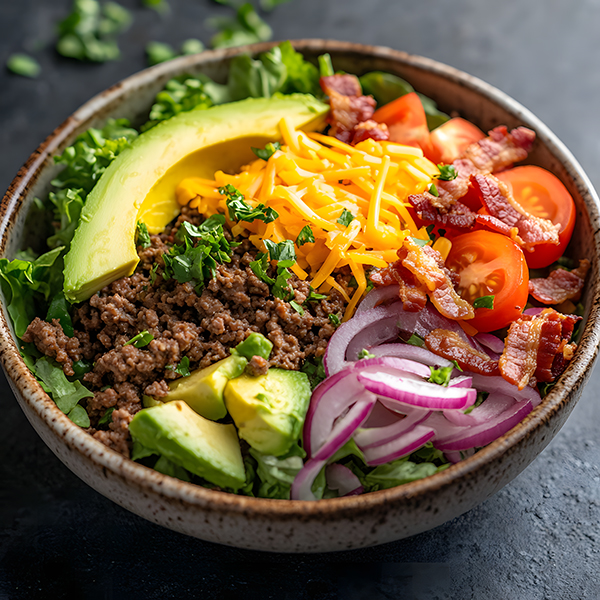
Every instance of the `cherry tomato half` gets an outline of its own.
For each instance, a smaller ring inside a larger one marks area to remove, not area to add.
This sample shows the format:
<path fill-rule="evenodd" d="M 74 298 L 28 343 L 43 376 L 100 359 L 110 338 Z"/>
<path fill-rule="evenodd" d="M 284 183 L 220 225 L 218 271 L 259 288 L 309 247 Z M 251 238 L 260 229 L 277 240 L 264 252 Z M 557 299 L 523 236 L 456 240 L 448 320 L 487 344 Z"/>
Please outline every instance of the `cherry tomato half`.
<path fill-rule="evenodd" d="M 518 318 L 525 307 L 528 297 L 529 272 L 523 252 L 511 239 L 501 234 L 480 230 L 460 235 L 452 240 L 452 247 L 446 261 L 446 267 L 460 275 L 459 295 L 471 303 L 479 297 L 494 295 L 493 309 L 479 308 L 475 310 L 475 317 L 467 322 L 479 331 L 488 332 L 503 328 Z"/>
<path fill-rule="evenodd" d="M 427 158 L 436 163 L 450 164 L 461 156 L 469 145 L 487 136 L 478 127 L 466 120 L 458 117 L 449 120 L 432 131 L 430 135 L 430 148 L 426 153 Z"/>
<path fill-rule="evenodd" d="M 525 257 L 530 268 L 541 268 L 550 265 L 563 255 L 572 235 L 575 223 L 576 211 L 573 199 L 560 180 L 550 172 L 540 167 L 529 165 L 521 166 L 496 174 L 496 177 L 508 185 L 516 201 L 528 212 L 533 215 L 551 220 L 555 225 L 560 224 L 558 245 L 546 243 L 535 246 L 532 252 L 525 252 Z"/>
<path fill-rule="evenodd" d="M 390 133 L 390 141 L 401 144 L 421 147 L 425 152 L 429 145 L 429 131 L 425 112 L 420 99 L 415 92 L 411 92 L 377 109 L 371 118 L 380 123 L 386 123 Z"/>

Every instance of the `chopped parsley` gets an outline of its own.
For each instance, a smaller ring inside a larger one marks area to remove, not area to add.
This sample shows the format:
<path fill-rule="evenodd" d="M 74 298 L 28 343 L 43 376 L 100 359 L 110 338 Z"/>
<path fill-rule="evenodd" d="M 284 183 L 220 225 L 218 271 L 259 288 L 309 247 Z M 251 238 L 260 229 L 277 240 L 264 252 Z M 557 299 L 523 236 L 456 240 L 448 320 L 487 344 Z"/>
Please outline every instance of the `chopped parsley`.
<path fill-rule="evenodd" d="M 305 311 L 303 307 L 299 304 L 293 300 L 289 302 L 293 309 L 301 316 L 303 316 Z"/>
<path fill-rule="evenodd" d="M 304 362 L 300 370 L 308 375 L 309 380 L 312 390 L 322 381 L 326 378 L 326 376 L 322 358 L 307 358 Z"/>
<path fill-rule="evenodd" d="M 145 249 L 151 246 L 151 242 L 150 235 L 147 228 L 146 224 L 138 220 L 137 224 L 136 233 L 137 245 Z"/>
<path fill-rule="evenodd" d="M 472 304 L 475 309 L 481 308 L 492 309 L 494 308 L 494 303 L 495 295 L 488 295 L 486 296 L 479 297 L 474 300 Z"/>
<path fill-rule="evenodd" d="M 291 240 L 285 240 L 277 244 L 269 240 L 265 240 L 265 244 L 270 253 L 258 253 L 255 261 L 252 261 L 249 266 L 256 276 L 271 287 L 271 293 L 275 297 L 285 301 L 289 301 L 294 298 L 295 292 L 288 284 L 288 280 L 293 276 L 289 268 L 294 265 L 296 261 L 295 254 Z M 268 274 L 269 262 L 269 254 L 272 260 L 277 260 L 277 271 L 275 279 Z"/>
<path fill-rule="evenodd" d="M 296 245 L 299 247 L 307 243 L 315 243 L 315 238 L 312 230 L 309 225 L 305 225 L 300 232 L 296 240 Z"/>
<path fill-rule="evenodd" d="M 328 298 L 326 297 L 329 297 L 325 294 L 321 294 L 317 292 L 311 287 L 310 288 L 309 296 L 306 298 L 305 303 L 309 302 L 313 302 L 320 301 Z"/>
<path fill-rule="evenodd" d="M 188 356 L 183 356 L 174 371 L 183 377 L 187 377 L 190 376 L 190 371 L 189 366 L 190 362 Z"/>
<path fill-rule="evenodd" d="M 265 238 L 264 243 L 269 253 L 271 260 L 282 261 L 292 261 L 292 264 L 296 262 L 296 256 L 293 243 L 291 240 L 287 240 L 277 243 L 271 241 Z"/>
<path fill-rule="evenodd" d="M 328 316 L 329 320 L 333 325 L 337 327 L 338 326 L 341 324 L 341 321 L 338 315 L 336 314 L 329 314 Z"/>
<path fill-rule="evenodd" d="M 245 201 L 244 195 L 231 184 L 226 185 L 218 188 L 219 193 L 227 196 L 226 204 L 228 209 L 230 219 L 234 221 L 239 221 L 252 222 L 255 220 L 260 220 L 267 224 L 272 222 L 279 217 L 277 212 L 261 203 L 257 207 L 253 207 Z"/>
<path fill-rule="evenodd" d="M 25 77 L 34 78 L 38 77 L 41 71 L 41 68 L 38 62 L 33 58 L 25 54 L 19 53 L 15 53 L 9 57 L 6 63 L 6 67 L 15 74 Z"/>
<path fill-rule="evenodd" d="M 281 148 L 280 142 L 270 142 L 266 144 L 265 149 L 261 149 L 253 147 L 251 148 L 254 154 L 259 158 L 266 161 L 277 151 Z"/>
<path fill-rule="evenodd" d="M 457 178 L 458 174 L 457 169 L 452 165 L 437 164 L 438 168 L 440 172 L 438 179 L 442 181 L 451 181 Z"/>
<path fill-rule="evenodd" d="M 437 369 L 430 365 L 431 375 L 428 381 L 434 383 L 444 386 L 447 386 L 450 380 L 454 365 L 452 365 L 445 367 L 441 367 Z"/>
<path fill-rule="evenodd" d="M 429 240 L 420 239 L 420 238 L 411 237 L 414 243 L 421 247 L 422 247 L 428 244 Z"/>
<path fill-rule="evenodd" d="M 103 416 L 99 419 L 98 423 L 98 427 L 102 427 L 107 426 L 112 422 L 112 414 L 115 410 L 115 407 L 109 407 L 105 412 Z"/>
<path fill-rule="evenodd" d="M 348 227 L 351 222 L 355 219 L 354 215 L 348 210 L 344 208 L 340 216 L 337 220 L 337 222 L 346 227 Z"/>
<path fill-rule="evenodd" d="M 141 348 L 147 346 L 155 337 L 146 330 L 144 330 L 136 335 L 124 344 L 124 346 L 132 344 L 137 348 Z"/>
<path fill-rule="evenodd" d="M 410 338 L 405 342 L 408 344 L 415 346 L 421 347 L 425 347 L 425 343 L 424 339 L 420 336 L 414 333 L 410 336 Z"/>
<path fill-rule="evenodd" d="M 431 183 L 428 189 L 429 193 L 436 197 L 439 197 L 439 193 L 435 184 L 433 183 Z"/>

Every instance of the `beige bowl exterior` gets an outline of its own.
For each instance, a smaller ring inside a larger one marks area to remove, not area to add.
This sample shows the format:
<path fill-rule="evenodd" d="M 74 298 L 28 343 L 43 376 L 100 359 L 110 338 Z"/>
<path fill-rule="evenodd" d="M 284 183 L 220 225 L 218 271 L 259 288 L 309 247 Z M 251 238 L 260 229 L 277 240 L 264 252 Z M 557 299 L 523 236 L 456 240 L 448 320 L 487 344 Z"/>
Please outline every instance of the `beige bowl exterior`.
<path fill-rule="evenodd" d="M 32 426 L 64 464 L 98 492 L 131 511 L 155 523 L 198 538 L 242 548 L 284 552 L 320 552 L 365 547 L 404 538 L 430 529 L 467 511 L 495 493 L 515 477 L 545 448 L 570 415 L 592 370 L 600 339 L 598 263 L 600 248 L 599 201 L 586 175 L 564 145 L 528 110 L 488 84 L 440 63 L 386 48 L 323 40 L 300 40 L 294 46 L 311 58 L 328 51 L 336 68 L 359 74 L 373 69 L 395 73 L 410 81 L 416 89 L 436 100 L 443 111 L 456 111 L 485 130 L 499 124 L 525 125 L 537 131 L 537 141 L 528 161 L 549 169 L 561 179 L 576 201 L 578 219 L 572 243 L 572 256 L 589 258 L 592 262 L 591 276 L 585 288 L 586 324 L 576 356 L 551 393 L 521 424 L 474 456 L 434 476 L 395 488 L 361 496 L 309 502 L 256 499 L 217 492 L 173 479 L 124 458 L 92 438 L 60 412 L 22 362 L 4 305 L 0 315 L 0 359 L 16 397 Z M 242 49 L 215 51 L 183 58 L 137 73 L 95 97 L 68 118 L 35 152 L 20 171 L 4 197 L 0 210 L 1 255 L 12 256 L 22 241 L 26 212 L 34 197 L 46 194 L 55 171 L 51 156 L 62 151 L 79 133 L 112 117 L 127 117 L 138 123 L 144 120 L 153 97 L 171 77 L 184 73 L 205 73 L 218 80 L 225 80 L 229 58 L 243 51 L 257 53 L 270 48 L 273 44 L 261 44 Z"/>

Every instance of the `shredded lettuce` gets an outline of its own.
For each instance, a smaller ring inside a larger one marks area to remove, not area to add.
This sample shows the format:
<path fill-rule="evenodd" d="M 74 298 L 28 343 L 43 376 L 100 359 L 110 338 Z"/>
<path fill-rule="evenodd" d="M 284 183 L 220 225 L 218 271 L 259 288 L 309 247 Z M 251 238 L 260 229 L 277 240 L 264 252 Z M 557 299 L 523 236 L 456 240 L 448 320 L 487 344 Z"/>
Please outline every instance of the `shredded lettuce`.
<path fill-rule="evenodd" d="M 289 499 L 291 486 L 297 474 L 303 467 L 303 460 L 306 455 L 306 453 L 296 442 L 285 455 L 278 457 L 263 454 L 254 449 L 250 449 L 250 455 L 256 460 L 256 477 L 258 486 L 256 494 L 258 497 L 269 498 Z"/>

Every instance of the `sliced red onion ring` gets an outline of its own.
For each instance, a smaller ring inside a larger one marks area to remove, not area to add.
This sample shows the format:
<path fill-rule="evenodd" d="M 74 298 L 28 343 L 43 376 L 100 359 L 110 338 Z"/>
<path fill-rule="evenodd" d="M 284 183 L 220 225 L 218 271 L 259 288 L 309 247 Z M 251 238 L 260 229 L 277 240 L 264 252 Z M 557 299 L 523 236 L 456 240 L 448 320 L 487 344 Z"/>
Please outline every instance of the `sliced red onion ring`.
<path fill-rule="evenodd" d="M 517 401 L 525 399 L 530 400 L 534 409 L 541 401 L 541 397 L 537 389 L 526 386 L 523 390 L 519 390 L 518 387 L 508 382 L 500 376 L 485 376 L 480 374 L 472 373 L 473 387 L 480 391 L 486 391 L 490 393 L 497 392 L 513 397 Z"/>
<path fill-rule="evenodd" d="M 401 403 L 432 410 L 455 409 L 464 409 L 473 404 L 476 400 L 477 393 L 475 389 L 455 387 L 444 387 L 433 383 L 417 381 L 394 376 L 383 372 L 372 373 L 366 372 L 357 374 L 358 381 L 369 391 L 377 395 L 382 396 Z"/>
<path fill-rule="evenodd" d="M 337 463 L 326 466 L 325 474 L 328 488 L 332 490 L 337 490 L 340 496 L 348 496 L 361 494 L 363 491 L 363 487 L 358 478 L 348 467 Z"/>
<path fill-rule="evenodd" d="M 333 456 L 352 436 L 359 427 L 365 422 L 377 399 L 373 394 L 363 391 L 362 394 L 355 397 L 355 401 L 347 412 L 336 421 L 330 433 L 322 447 L 313 452 L 313 457 L 317 460 L 327 460 Z"/>
<path fill-rule="evenodd" d="M 365 461 L 368 465 L 373 466 L 383 464 L 410 454 L 420 448 L 433 438 L 435 434 L 434 429 L 418 424 L 415 428 L 401 436 L 381 445 L 371 447 L 364 450 Z"/>
<path fill-rule="evenodd" d="M 530 307 L 532 308 L 525 309 L 523 312 L 524 315 L 535 316 L 539 315 L 544 309 L 543 307 Z"/>
<path fill-rule="evenodd" d="M 346 360 L 356 360 L 360 351 L 364 348 L 369 348 L 397 338 L 397 324 L 400 314 L 403 310 L 401 301 L 387 306 L 380 306 L 356 315 L 339 327 L 329 341 L 323 362 L 326 374 L 330 376 L 342 370 L 347 364 Z M 349 346 L 354 342 L 355 338 L 359 338 L 353 346 L 356 350 L 353 355 L 349 350 Z"/>
<path fill-rule="evenodd" d="M 386 300 L 398 299 L 399 291 L 399 285 L 389 285 L 384 287 L 372 289 L 361 302 L 356 310 L 355 315 L 362 313 L 375 307 Z"/>
<path fill-rule="evenodd" d="M 426 419 L 431 413 L 427 410 L 414 409 L 408 410 L 406 416 L 401 420 L 391 418 L 389 424 L 384 426 L 364 428 L 358 428 L 353 437 L 356 443 L 363 451 L 369 448 L 387 443 L 409 432 Z"/>
<path fill-rule="evenodd" d="M 298 500 L 313 501 L 317 500 L 311 489 L 314 482 L 321 470 L 326 465 L 326 460 L 309 459 L 304 465 L 304 467 L 299 471 L 294 480 L 291 487 L 290 498 L 293 500 Z"/>
<path fill-rule="evenodd" d="M 516 403 L 496 417 L 488 420 L 480 425 L 461 427 L 458 431 L 454 428 L 444 431 L 437 427 L 436 434 L 435 447 L 443 451 L 458 451 L 487 445 L 506 433 L 522 420 L 532 409 L 531 401 L 527 399 Z M 430 424 L 427 420 L 425 424 Z"/>
<path fill-rule="evenodd" d="M 413 313 L 418 315 L 418 319 L 414 329 L 416 334 L 424 338 L 435 329 L 444 329 L 457 334 L 466 341 L 469 341 L 468 336 L 456 321 L 450 320 L 443 316 L 429 303 L 418 313 Z"/>
<path fill-rule="evenodd" d="M 461 451 L 450 451 L 445 453 L 446 458 L 451 462 L 455 464 L 475 454 L 475 450 L 476 449 L 472 448 L 467 450 Z"/>
<path fill-rule="evenodd" d="M 448 387 L 464 387 L 469 388 L 473 387 L 472 382 L 472 376 L 461 375 L 463 376 L 458 376 L 451 379 L 448 383 Z"/>
<path fill-rule="evenodd" d="M 452 364 L 450 361 L 437 355 L 425 348 L 402 343 L 389 343 L 380 345 L 376 347 L 368 348 L 369 352 L 377 356 L 392 356 L 412 360 L 426 365 L 438 367 L 447 367 Z"/>
<path fill-rule="evenodd" d="M 322 447 L 331 431 L 335 420 L 354 402 L 356 397 L 364 393 L 364 387 L 358 382 L 356 374 L 350 369 L 346 369 L 322 381 L 313 392 L 305 420 L 303 434 L 304 448 L 310 458 L 316 451 Z"/>
<path fill-rule="evenodd" d="M 356 429 L 365 422 L 376 401 L 376 396 L 363 391 L 362 395 L 355 397 L 355 402 L 347 412 L 336 421 L 327 438 L 322 446 L 297 474 L 291 488 L 291 498 L 302 500 L 316 500 L 311 488 L 321 469 L 326 463 L 352 436 Z"/>
<path fill-rule="evenodd" d="M 513 397 L 498 392 L 490 394 L 480 406 L 476 407 L 468 414 L 458 410 L 444 410 L 443 413 L 445 418 L 453 424 L 461 426 L 473 426 L 484 423 L 493 418 L 495 418 L 508 409 L 516 403 Z"/>
<path fill-rule="evenodd" d="M 429 367 L 419 362 L 390 356 L 382 356 L 380 357 L 362 359 L 354 363 L 350 363 L 353 370 L 362 372 L 375 370 L 388 372 L 401 376 L 412 375 L 422 379 L 428 379 L 431 375 L 431 371 Z"/>
<path fill-rule="evenodd" d="M 504 350 L 504 341 L 494 335 L 487 333 L 479 333 L 473 338 L 480 344 L 484 346 L 490 350 L 494 353 L 498 355 L 502 354 Z"/>

